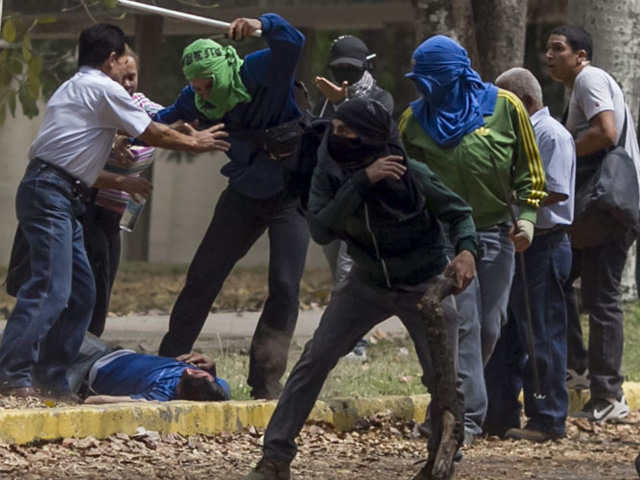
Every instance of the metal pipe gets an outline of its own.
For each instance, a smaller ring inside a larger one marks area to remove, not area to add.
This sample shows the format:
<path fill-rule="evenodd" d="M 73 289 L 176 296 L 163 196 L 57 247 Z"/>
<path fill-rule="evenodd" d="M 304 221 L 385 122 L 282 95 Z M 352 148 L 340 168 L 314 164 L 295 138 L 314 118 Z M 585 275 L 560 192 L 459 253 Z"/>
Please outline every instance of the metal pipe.
<path fill-rule="evenodd" d="M 176 19 L 210 26 L 221 29 L 229 29 L 230 23 L 196 15 L 190 14 L 146 4 L 141 3 L 129 0 L 116 0 L 118 4 L 132 9 Z M 261 30 L 256 30 L 252 35 L 257 37 L 261 37 Z"/>

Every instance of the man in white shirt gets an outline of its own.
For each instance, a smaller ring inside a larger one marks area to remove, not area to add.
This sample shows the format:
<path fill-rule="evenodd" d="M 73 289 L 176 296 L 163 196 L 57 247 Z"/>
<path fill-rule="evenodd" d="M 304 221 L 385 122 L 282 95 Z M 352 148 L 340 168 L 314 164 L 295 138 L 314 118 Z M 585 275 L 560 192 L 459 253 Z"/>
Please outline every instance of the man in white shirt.
<path fill-rule="evenodd" d="M 68 398 L 70 393 L 66 372 L 77 353 L 85 334 L 95 301 L 95 285 L 84 249 L 82 228 L 76 217 L 84 212 L 84 203 L 107 159 L 117 131 L 121 130 L 151 145 L 176 150 L 194 151 L 227 150 L 226 133 L 219 126 L 187 136 L 151 121 L 148 115 L 133 103 L 131 97 L 120 84 L 130 58 L 125 52 L 125 35 L 119 27 L 100 23 L 84 30 L 79 39 L 79 70 L 72 78 L 61 85 L 49 101 L 41 128 L 29 151 L 30 162 L 18 189 L 16 200 L 17 216 L 30 247 L 31 278 L 18 290 L 16 304 L 8 320 L 0 347 L 0 379 L 5 393 L 22 397 L 47 395 L 56 398 Z"/>
<path fill-rule="evenodd" d="M 575 299 L 571 284 L 577 277 L 581 277 L 581 290 L 583 306 L 589 313 L 589 352 L 585 352 L 575 303 L 570 305 L 569 326 L 569 369 L 579 367 L 572 365 L 572 359 L 583 358 L 582 369 L 589 368 L 591 398 L 579 415 L 598 421 L 614 420 L 628 416 L 629 411 L 622 389 L 623 378 L 621 371 L 623 344 L 623 316 L 620 300 L 620 282 L 628 251 L 637 233 L 633 227 L 598 245 L 574 250 L 572 272 L 568 282 L 569 298 Z M 622 91 L 614 79 L 606 72 L 590 65 L 592 56 L 592 39 L 582 27 L 566 25 L 553 30 L 548 40 L 546 56 L 551 76 L 572 90 L 566 117 L 566 126 L 575 139 L 577 157 L 576 176 L 576 189 L 580 188 L 596 171 L 607 151 L 620 143 L 635 162 L 636 173 L 640 172 L 640 158 L 633 120 L 626 107 Z M 626 123 L 626 137 L 620 139 Z M 586 377 L 586 371 L 577 373 Z"/>
<path fill-rule="evenodd" d="M 517 262 L 509 303 L 509 318 L 492 357 L 485 370 L 489 405 L 484 427 L 488 433 L 501 435 L 510 438 L 541 442 L 564 436 L 569 399 L 565 379 L 567 359 L 567 315 L 564 286 L 569 276 L 572 257 L 570 243 L 565 229 L 573 221 L 576 159 L 573 138 L 563 125 L 551 117 L 548 108 L 544 107 L 541 86 L 531 72 L 522 68 L 512 68 L 499 76 L 494 84 L 514 93 L 519 97 L 529 114 L 542 160 L 549 194 L 543 201 L 536 220 L 534 237 L 531 245 L 523 254 L 526 286 L 524 282 L 521 262 Z M 525 428 L 520 428 L 520 405 L 518 397 L 521 386 L 524 391 L 525 413 L 529 420 Z M 535 358 L 525 358 L 530 353 L 526 345 L 529 337 L 527 309 L 531 320 Z M 538 372 L 541 392 L 537 392 L 531 366 L 535 360 Z M 527 293 L 530 300 L 528 305 L 525 299 Z"/>

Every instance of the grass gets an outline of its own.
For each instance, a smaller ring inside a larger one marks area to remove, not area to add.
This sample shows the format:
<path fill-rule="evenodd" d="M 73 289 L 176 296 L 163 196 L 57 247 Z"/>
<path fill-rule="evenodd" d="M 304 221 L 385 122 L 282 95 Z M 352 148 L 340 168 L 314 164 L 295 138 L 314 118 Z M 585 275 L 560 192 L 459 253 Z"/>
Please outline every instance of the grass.
<path fill-rule="evenodd" d="M 324 397 L 351 396 L 401 395 L 424 393 L 425 389 L 420 382 L 421 371 L 411 340 L 397 339 L 379 339 L 367 349 L 368 362 L 362 363 L 341 360 L 328 379 L 322 392 Z M 140 263 L 123 263 L 114 286 L 110 311 L 117 316 L 133 313 L 168 313 L 183 285 L 187 266 Z M 212 310 L 236 311 L 261 309 L 267 294 L 267 272 L 265 268 L 237 268 L 230 275 Z M 248 353 L 241 348 L 221 346 L 210 353 L 217 361 L 220 374 L 229 381 L 236 398 L 249 398 L 249 389 L 245 383 L 248 370 Z M 623 359 L 623 373 L 627 380 L 640 381 L 640 300 L 624 304 L 625 320 L 625 343 Z M 306 309 L 318 305 L 326 305 L 330 296 L 331 280 L 328 271 L 322 268 L 306 270 L 301 285 L 301 308 Z M 0 288 L 0 316 L 7 317 L 14 303 L 14 299 Z M 287 375 L 301 354 L 303 346 L 294 342 L 290 350 Z M 588 338 L 587 317 L 583 315 L 582 319 L 586 342 Z M 0 278 L 4 279 L 7 269 L 0 267 Z"/>

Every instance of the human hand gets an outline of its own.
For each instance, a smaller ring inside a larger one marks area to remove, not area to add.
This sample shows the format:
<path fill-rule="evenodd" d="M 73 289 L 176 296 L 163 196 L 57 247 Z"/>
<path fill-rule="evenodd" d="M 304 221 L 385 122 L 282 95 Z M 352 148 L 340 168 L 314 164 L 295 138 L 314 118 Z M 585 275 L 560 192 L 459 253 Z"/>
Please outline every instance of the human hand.
<path fill-rule="evenodd" d="M 204 130 L 196 131 L 191 126 L 187 127 L 194 131 L 189 134 L 197 140 L 198 144 L 195 150 L 196 152 L 217 151 L 227 152 L 231 145 L 227 141 L 223 140 L 228 137 L 228 133 L 224 129 L 224 124 L 221 123 Z"/>
<path fill-rule="evenodd" d="M 456 288 L 453 294 L 457 294 L 466 289 L 473 279 L 475 275 L 475 259 L 472 253 L 467 250 L 462 250 L 454 257 L 444 270 L 445 277 L 451 277 L 455 278 Z"/>
<path fill-rule="evenodd" d="M 512 243 L 513 241 L 516 252 L 524 252 L 530 245 L 533 239 L 534 233 L 534 224 L 528 220 L 520 219 L 517 222 L 517 226 L 512 226 L 509 233 Z"/>
<path fill-rule="evenodd" d="M 230 25 L 228 29 L 227 36 L 232 39 L 237 40 L 241 40 L 248 36 L 250 36 L 256 31 L 262 29 L 262 24 L 260 20 L 255 18 L 236 18 Z"/>
<path fill-rule="evenodd" d="M 138 195 L 144 198 L 145 200 L 149 198 L 153 189 L 153 184 L 148 180 L 144 178 L 140 177 L 125 177 L 121 183 L 121 189 L 135 198 Z"/>
<path fill-rule="evenodd" d="M 402 164 L 403 158 L 402 156 L 392 155 L 379 158 L 365 169 L 369 180 L 372 183 L 376 183 L 386 178 L 400 179 L 400 177 L 406 172 L 406 166 Z"/>
<path fill-rule="evenodd" d="M 323 77 L 318 76 L 316 79 L 316 85 L 320 92 L 330 101 L 335 104 L 340 102 L 347 98 L 348 94 L 348 81 L 343 81 L 342 86 L 338 86 L 329 80 Z"/>
<path fill-rule="evenodd" d="M 169 125 L 173 129 L 177 131 L 186 135 L 191 135 L 198 130 L 199 125 L 199 121 L 197 119 L 191 122 L 186 122 L 183 120 L 179 120 Z"/>
<path fill-rule="evenodd" d="M 118 134 L 115 138 L 113 146 L 113 155 L 116 160 L 127 168 L 132 166 L 134 163 L 134 156 L 131 150 L 132 143 L 130 137 L 123 135 Z"/>
<path fill-rule="evenodd" d="M 206 355 L 199 353 L 192 352 L 190 353 L 181 355 L 176 358 L 176 360 L 192 364 L 201 369 L 206 370 L 210 372 L 215 376 L 216 370 L 216 364 L 214 360 L 210 357 Z"/>

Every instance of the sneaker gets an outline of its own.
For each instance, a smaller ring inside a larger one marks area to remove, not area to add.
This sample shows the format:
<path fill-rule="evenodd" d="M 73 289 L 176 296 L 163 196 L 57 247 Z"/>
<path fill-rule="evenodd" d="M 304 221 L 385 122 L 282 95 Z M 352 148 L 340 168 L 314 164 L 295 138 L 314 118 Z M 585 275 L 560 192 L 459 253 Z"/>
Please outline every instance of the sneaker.
<path fill-rule="evenodd" d="M 256 467 L 247 475 L 240 480 L 291 480 L 289 461 L 280 460 L 263 457 L 258 463 Z"/>
<path fill-rule="evenodd" d="M 581 390 L 586 390 L 590 388 L 590 383 L 589 370 L 585 369 L 583 373 L 579 374 L 576 370 L 568 369 L 566 375 L 566 385 L 568 389 Z"/>
<path fill-rule="evenodd" d="M 356 346 L 350 353 L 345 356 L 345 358 L 349 360 L 362 362 L 366 362 L 367 360 L 366 348 L 364 347 Z"/>
<path fill-rule="evenodd" d="M 630 410 L 625 399 L 624 395 L 618 399 L 613 398 L 605 399 L 591 398 L 585 405 L 579 414 L 574 415 L 579 418 L 586 418 L 595 422 L 600 422 L 615 421 L 629 416 Z"/>
<path fill-rule="evenodd" d="M 559 435 L 552 432 L 523 428 L 511 428 L 505 432 L 504 438 L 518 440 L 528 440 L 526 441 L 541 443 L 559 439 L 564 435 Z"/>

